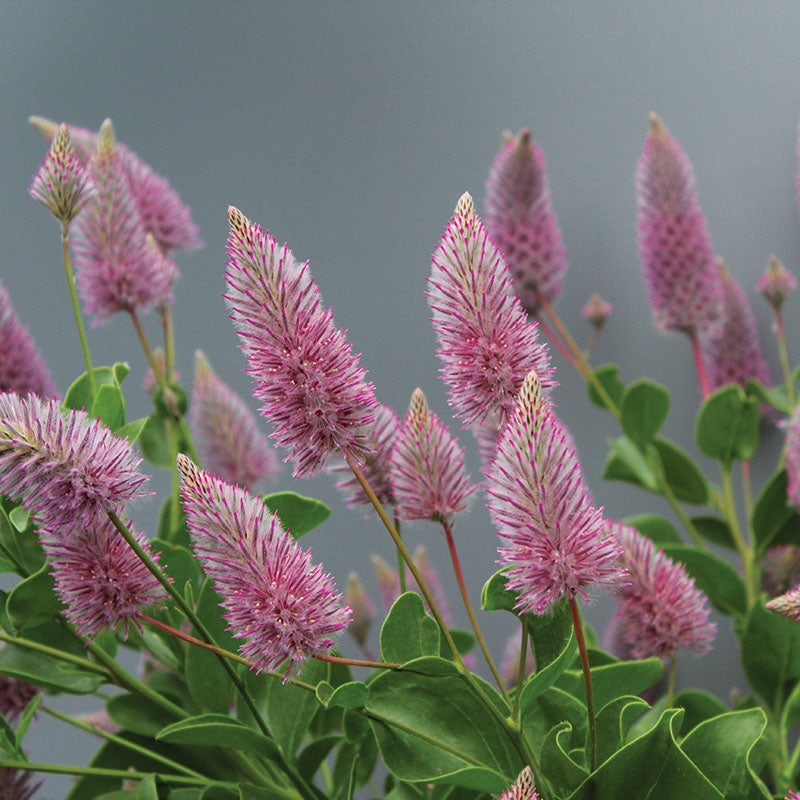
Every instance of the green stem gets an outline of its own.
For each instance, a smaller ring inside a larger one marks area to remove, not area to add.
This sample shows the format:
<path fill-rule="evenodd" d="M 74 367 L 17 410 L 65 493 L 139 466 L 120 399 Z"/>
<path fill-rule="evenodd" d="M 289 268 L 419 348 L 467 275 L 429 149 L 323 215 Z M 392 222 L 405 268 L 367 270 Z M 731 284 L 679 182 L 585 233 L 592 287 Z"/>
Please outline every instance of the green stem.
<path fill-rule="evenodd" d="M 161 317 L 165 351 L 165 378 L 168 383 L 173 380 L 174 372 L 175 350 L 174 330 L 170 306 L 160 306 L 159 311 Z"/>
<path fill-rule="evenodd" d="M 751 482 L 750 463 L 749 459 L 741 461 L 742 481 L 744 493 L 745 511 L 746 520 L 752 519 L 753 507 Z"/>
<path fill-rule="evenodd" d="M 573 625 L 575 631 L 583 673 L 587 702 L 587 706 L 589 737 L 589 756 L 590 772 L 594 772 L 596 759 L 596 728 L 595 709 L 591 675 L 586 646 L 582 628 L 580 611 L 574 597 L 569 597 L 568 601 L 570 609 Z"/>
<path fill-rule="evenodd" d="M 72 307 L 88 377 L 92 398 L 96 396 L 97 389 L 88 344 L 86 337 L 79 305 L 69 251 L 69 241 L 68 224 L 62 222 L 61 233 L 62 247 L 66 277 L 69 290 Z"/>
<path fill-rule="evenodd" d="M 741 558 L 745 573 L 745 580 L 747 596 L 748 610 L 752 608 L 756 601 L 759 592 L 755 567 L 754 550 L 746 544 L 740 527 L 736 510 L 731 477 L 731 468 L 729 464 L 720 463 L 723 487 L 723 496 L 725 508 L 725 512 L 737 550 Z"/>
<path fill-rule="evenodd" d="M 407 583 L 405 571 L 405 565 L 401 551 L 396 547 L 396 553 L 398 568 L 398 574 L 400 585 L 400 589 L 403 594 L 407 591 Z M 399 537 L 402 537 L 401 527 L 399 518 L 395 514 L 393 521 L 394 525 Z"/>
<path fill-rule="evenodd" d="M 178 444 L 178 437 L 172 419 L 165 419 L 165 428 L 170 448 L 171 462 L 171 492 L 170 515 L 170 531 L 173 536 L 179 525 L 180 493 L 180 478 L 177 466 Z"/>
<path fill-rule="evenodd" d="M 46 645 L 35 641 L 9 635 L 4 632 L 0 632 L 0 640 L 19 647 L 35 651 L 66 662 L 87 670 L 95 672 L 104 676 L 109 677 L 108 670 L 101 666 L 89 660 Z"/>
<path fill-rule="evenodd" d="M 0 762 L 0 767 L 46 773 L 79 776 L 88 776 L 111 777 L 124 779 L 141 780 L 150 777 L 153 773 L 133 770 L 92 767 L 84 767 L 23 761 L 16 761 L 12 759 L 2 758 Z M 199 785 L 211 783 L 222 784 L 234 789 L 239 785 L 231 782 L 210 781 L 207 777 L 200 779 L 183 775 L 173 775 L 157 773 L 158 778 L 168 783 L 188 785 Z M 296 795 L 283 794 L 287 799 L 296 800 Z"/>
<path fill-rule="evenodd" d="M 528 621 L 526 613 L 520 617 L 521 627 L 521 644 L 516 687 L 513 703 L 512 717 L 518 721 L 520 697 L 525 678 L 527 662 L 528 640 Z"/>
<path fill-rule="evenodd" d="M 674 700 L 675 681 L 676 675 L 676 658 L 674 654 L 670 661 L 669 667 L 668 680 L 667 707 L 672 707 Z"/>
<path fill-rule="evenodd" d="M 182 416 L 177 421 L 189 455 L 196 465 L 200 466 L 202 465 L 202 461 L 195 448 L 192 435 L 189 427 L 186 423 Z"/>
<path fill-rule="evenodd" d="M 162 390 L 166 390 L 168 386 L 167 380 L 163 371 L 157 361 L 137 313 L 135 308 L 128 309 L 131 320 L 154 376 L 155 381 L 158 383 Z"/>
<path fill-rule="evenodd" d="M 787 348 L 785 330 L 781 311 L 776 310 L 775 314 L 776 330 L 780 360 L 790 406 L 793 408 L 795 403 L 795 396 Z"/>

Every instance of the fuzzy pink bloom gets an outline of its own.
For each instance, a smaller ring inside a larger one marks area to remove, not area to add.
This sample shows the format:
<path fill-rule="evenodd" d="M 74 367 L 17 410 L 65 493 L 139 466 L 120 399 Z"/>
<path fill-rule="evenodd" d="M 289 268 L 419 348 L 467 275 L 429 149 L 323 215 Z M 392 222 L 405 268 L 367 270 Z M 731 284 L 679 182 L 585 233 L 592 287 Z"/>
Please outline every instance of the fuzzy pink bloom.
<path fill-rule="evenodd" d="M 797 585 L 783 594 L 770 600 L 766 604 L 767 609 L 780 614 L 795 622 L 800 622 L 800 585 Z"/>
<path fill-rule="evenodd" d="M 719 271 L 725 299 L 723 324 L 717 333 L 703 339 L 703 355 L 711 391 L 729 383 L 735 383 L 745 386 L 749 379 L 755 378 L 768 387 L 772 385 L 768 366 L 759 340 L 756 320 L 746 295 L 720 261 Z"/>
<path fill-rule="evenodd" d="M 663 332 L 671 330 L 705 334 L 713 331 L 719 324 L 723 311 L 723 297 L 714 258 L 714 253 L 704 217 L 699 204 L 692 167 L 680 144 L 663 125 L 655 114 L 650 115 L 651 128 L 638 164 L 636 175 L 640 256 L 655 327 Z"/>
<path fill-rule="evenodd" d="M 51 397 L 55 395 L 55 388 L 48 369 L 27 328 L 19 321 L 5 287 L 0 282 L 0 392 L 12 391 L 21 394 L 33 392 L 44 397 Z"/>
<path fill-rule="evenodd" d="M 788 479 L 787 496 L 787 501 L 789 505 L 793 506 L 800 511 L 800 408 L 795 408 L 792 417 L 783 424 L 786 431 L 786 435 L 783 452 Z"/>
<path fill-rule="evenodd" d="M 541 800 L 534 784 L 532 769 L 527 765 L 520 774 L 514 784 L 498 796 L 497 800 Z"/>
<path fill-rule="evenodd" d="M 43 400 L 33 393 L 23 398 L 14 393 L 0 394 L 0 491 L 11 499 L 19 501 L 49 529 L 71 531 L 91 528 L 99 522 L 104 524 L 107 510 L 120 512 L 127 501 L 146 495 L 141 488 L 147 477 L 137 470 L 140 460 L 136 458 L 128 441 L 115 435 L 97 419 L 93 421 L 82 411 L 63 411 L 56 400 Z"/>
<path fill-rule="evenodd" d="M 600 509 L 594 508 L 583 485 L 580 467 L 565 431 L 542 394 L 536 373 L 530 372 L 522 387 L 517 404 L 498 444 L 496 457 L 487 474 L 488 508 L 507 545 L 499 548 L 501 564 L 509 566 L 507 588 L 519 594 L 518 610 L 543 614 L 563 597 L 588 599 L 587 587 L 594 584 L 614 589 L 625 580 L 625 569 L 617 562 L 622 551 L 616 534 L 606 528 Z"/>
<path fill-rule="evenodd" d="M 613 306 L 602 298 L 598 293 L 593 293 L 588 301 L 582 309 L 581 314 L 584 319 L 596 328 L 602 328 L 608 318 L 613 310 Z"/>
<path fill-rule="evenodd" d="M 11 725 L 15 725 L 28 704 L 41 690 L 37 687 L 8 676 L 0 676 L 0 712 Z"/>
<path fill-rule="evenodd" d="M 512 276 L 515 288 L 523 308 L 531 315 L 539 310 L 538 290 L 549 303 L 561 294 L 564 275 L 569 267 L 557 218 L 552 208 L 545 161 L 542 151 L 532 139 L 530 131 L 526 129 L 516 136 L 509 136 L 491 166 L 486 189 L 486 223 L 490 236 L 504 256 Z"/>
<path fill-rule="evenodd" d="M 342 330 L 336 327 L 331 309 L 323 309 L 318 288 L 311 278 L 308 263 L 298 264 L 287 245 L 279 246 L 276 239 L 246 218 L 237 208 L 229 207 L 230 232 L 227 247 L 229 257 L 226 278 L 231 292 L 225 296 L 231 310 L 231 318 L 238 330 L 254 386 L 254 394 L 262 403 L 261 414 L 275 426 L 273 436 L 295 462 L 294 477 L 308 477 L 322 466 L 331 451 L 350 455 L 363 463 L 370 453 L 370 433 L 376 402 L 373 385 L 365 381 L 365 373 Z"/>
<path fill-rule="evenodd" d="M 788 295 L 797 288 L 797 279 L 782 263 L 775 255 L 771 254 L 766 268 L 758 280 L 756 288 L 763 295 L 776 311 L 780 312 Z"/>
<path fill-rule="evenodd" d="M 153 235 L 160 249 L 165 252 L 181 248 L 195 249 L 204 246 L 198 235 L 198 228 L 192 219 L 190 210 L 181 200 L 178 194 L 165 178 L 159 175 L 134 152 L 120 142 L 117 147 L 134 202 L 141 217 L 146 231 Z M 86 165 L 90 161 L 97 147 L 97 134 L 84 128 L 69 126 L 69 132 L 78 158 Z M 29 121 L 41 132 L 48 141 L 53 137 L 56 129 L 55 124 L 41 117 L 31 117 Z"/>
<path fill-rule="evenodd" d="M 365 459 L 361 469 L 369 485 L 382 505 L 394 505 L 395 501 L 389 477 L 389 462 L 399 424 L 397 416 L 391 407 L 382 403 L 373 412 L 375 421 L 370 433 L 369 448 L 371 452 Z M 342 473 L 346 478 L 334 486 L 344 494 L 348 506 L 362 505 L 372 507 L 371 503 L 348 466 L 342 462 L 330 465 L 329 471 L 333 473 Z"/>
<path fill-rule="evenodd" d="M 458 512 L 466 509 L 470 497 L 477 489 L 469 480 L 464 467 L 463 450 L 436 415 L 429 408 L 424 394 L 418 387 L 413 393 L 409 409 L 399 429 L 391 456 L 389 473 L 398 516 L 404 520 L 424 519 L 448 521 Z"/>
<path fill-rule="evenodd" d="M 661 551 L 656 551 L 652 541 L 631 527 L 620 523 L 611 523 L 608 527 L 618 535 L 624 551 L 622 562 L 628 570 L 630 582 L 619 590 L 622 635 L 634 658 L 657 657 L 666 660 L 673 658 L 680 647 L 702 654 L 708 652 L 716 634 L 716 625 L 708 620 L 710 610 L 706 605 L 706 597 L 695 585 L 694 579 L 687 574 L 682 564 L 674 562 Z"/>
<path fill-rule="evenodd" d="M 518 300 L 513 294 L 508 269 L 477 215 L 470 195 L 465 193 L 461 198 L 433 256 L 429 296 L 433 324 L 438 340 L 438 353 L 443 365 L 440 371 L 446 383 L 450 386 L 449 401 L 466 426 L 488 424 L 499 428 L 503 426 L 527 373 L 536 370 L 545 389 L 555 385 L 546 347 L 538 340 L 537 323 L 529 322 Z"/>
<path fill-rule="evenodd" d="M 519 670 L 521 639 L 521 631 L 518 630 L 507 638 L 499 670 L 501 678 L 506 687 L 511 688 L 517 685 L 519 674 Z M 524 673 L 525 678 L 529 677 L 535 671 L 535 664 L 528 640 L 526 637 L 526 659 Z"/>
<path fill-rule="evenodd" d="M 351 617 L 351 609 L 340 604 L 341 595 L 337 592 L 333 578 L 311 562 L 310 550 L 303 551 L 261 500 L 207 472 L 200 470 L 182 453 L 177 459 L 181 477 L 183 506 L 198 558 L 221 596 L 226 618 L 234 637 L 245 639 L 239 650 L 256 671 L 273 670 L 288 659 L 290 669 L 308 657 L 330 650 L 334 645 L 329 635 L 346 627 Z"/>
<path fill-rule="evenodd" d="M 78 284 L 86 305 L 87 313 L 95 315 L 95 325 L 115 312 L 141 310 L 172 303 L 172 286 L 178 272 L 175 264 L 163 254 L 152 238 L 148 238 L 141 216 L 134 201 L 109 119 L 101 129 L 97 151 L 89 163 L 89 170 L 97 189 L 96 195 L 75 222 L 74 255 Z"/>
<path fill-rule="evenodd" d="M 379 591 L 384 612 L 388 612 L 395 601 L 401 594 L 401 585 L 398 571 L 390 567 L 380 556 L 373 554 L 371 557 L 372 564 L 375 571 L 378 582 Z"/>
<path fill-rule="evenodd" d="M 760 559 L 761 575 L 762 575 L 761 586 L 762 590 L 772 597 L 785 593 L 800 581 L 800 548 L 796 545 L 781 545 L 769 549 Z"/>
<path fill-rule="evenodd" d="M 198 350 L 195 355 L 195 374 L 192 400 L 191 425 L 195 440 L 204 465 L 210 471 L 216 473 L 226 481 L 251 489 L 257 484 L 274 479 L 281 469 L 277 453 L 268 443 L 265 435 L 259 431 L 257 419 L 240 397 L 214 373 L 204 354 Z"/>
<path fill-rule="evenodd" d="M 366 641 L 370 627 L 375 618 L 376 612 L 375 606 L 361 584 L 356 573 L 350 573 L 344 599 L 345 604 L 352 609 L 352 620 L 347 630 L 358 645 L 363 647 Z"/>
<path fill-rule="evenodd" d="M 95 188 L 87 171 L 72 148 L 66 125 L 62 124 L 57 130 L 45 159 L 32 180 L 29 190 L 31 196 L 43 203 L 61 223 L 67 226 L 93 195 Z"/>
<path fill-rule="evenodd" d="M 29 770 L 1 767 L 0 772 L 0 800 L 32 800 L 43 782 L 33 783 L 35 773 Z"/>
<path fill-rule="evenodd" d="M 137 617 L 148 607 L 163 606 L 167 598 L 164 589 L 108 519 L 85 533 L 77 531 L 64 535 L 61 530 L 51 531 L 45 528 L 41 533 L 43 547 L 48 558 L 55 581 L 55 591 L 66 607 L 65 615 L 83 635 L 93 637 L 105 630 L 112 630 L 122 621 L 126 638 L 131 623 L 141 630 Z M 158 555 L 151 550 L 144 534 L 138 533 L 128 524 L 139 544 L 154 562 L 158 563 Z"/>

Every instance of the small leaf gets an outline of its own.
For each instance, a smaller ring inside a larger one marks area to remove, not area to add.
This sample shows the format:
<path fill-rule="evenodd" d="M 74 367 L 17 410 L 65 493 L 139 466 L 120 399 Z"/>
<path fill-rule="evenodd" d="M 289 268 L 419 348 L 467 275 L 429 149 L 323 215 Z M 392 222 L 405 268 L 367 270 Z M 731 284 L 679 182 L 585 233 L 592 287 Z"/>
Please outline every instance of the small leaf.
<path fill-rule="evenodd" d="M 272 740 L 226 715 L 218 714 L 205 714 L 184 719 L 169 725 L 157 733 L 156 740 L 176 744 L 195 745 L 231 748 L 268 757 L 278 756 L 278 750 Z"/>
<path fill-rule="evenodd" d="M 672 707 L 683 708 L 685 712 L 680 731 L 681 736 L 688 734 L 695 726 L 708 719 L 728 712 L 729 708 L 717 698 L 708 692 L 696 689 L 689 689 L 681 691 L 674 699 Z"/>
<path fill-rule="evenodd" d="M 785 469 L 781 469 L 772 475 L 770 479 L 762 490 L 755 504 L 752 516 L 752 526 L 758 550 L 762 552 L 772 545 L 786 526 L 800 541 L 800 515 L 787 502 L 788 477 Z"/>
<path fill-rule="evenodd" d="M 609 758 L 624 745 L 625 739 L 632 724 L 641 714 L 649 708 L 647 702 L 638 697 L 630 696 L 622 696 L 608 703 L 598 712 L 596 722 L 597 764 L 601 764 Z"/>
<path fill-rule="evenodd" d="M 10 522 L 19 534 L 26 531 L 30 523 L 30 512 L 21 506 L 17 506 L 9 513 L 8 518 Z"/>
<path fill-rule="evenodd" d="M 654 446 L 661 461 L 666 481 L 678 499 L 684 502 L 700 505 L 707 503 L 708 499 L 708 486 L 702 472 L 695 462 L 680 448 L 669 440 L 657 436 L 654 442 Z"/>
<path fill-rule="evenodd" d="M 672 543 L 681 544 L 682 541 L 673 524 L 667 519 L 655 514 L 642 514 L 637 516 L 628 517 L 623 520 L 625 524 L 635 528 L 638 532 L 647 537 L 655 544 L 659 546 Z"/>
<path fill-rule="evenodd" d="M 22 631 L 40 624 L 61 613 L 63 607 L 54 590 L 54 581 L 49 569 L 49 565 L 45 564 L 40 570 L 22 581 L 9 593 L 6 605 L 6 611 L 11 622 L 17 631 Z"/>
<path fill-rule="evenodd" d="M 126 438 L 131 445 L 135 444 L 139 438 L 148 418 L 147 417 L 133 420 L 116 429 L 116 434 L 122 438 Z"/>
<path fill-rule="evenodd" d="M 745 389 L 746 393 L 775 408 L 784 414 L 791 415 L 791 407 L 786 390 L 785 385 L 781 384 L 769 389 L 756 379 L 750 378 L 747 382 Z"/>
<path fill-rule="evenodd" d="M 695 433 L 698 446 L 705 455 L 729 465 L 733 459 L 751 459 L 757 448 L 760 417 L 757 401 L 746 396 L 741 386 L 733 384 L 724 386 L 711 394 L 702 406 L 697 419 Z"/>
<path fill-rule="evenodd" d="M 618 377 L 619 368 L 617 364 L 607 364 L 599 366 L 595 371 L 595 376 L 610 398 L 618 408 L 621 404 L 625 389 L 623 382 Z M 590 380 L 587 384 L 588 395 L 591 402 L 597 406 L 604 409 L 606 408 L 606 403 L 601 397 L 593 383 Z"/>
<path fill-rule="evenodd" d="M 558 657 L 554 659 L 541 668 L 524 683 L 520 697 L 520 708 L 523 715 L 528 713 L 536 699 L 550 688 L 561 676 L 567 668 L 574 660 L 577 647 L 574 635 L 571 630 Z"/>
<path fill-rule="evenodd" d="M 145 459 L 152 465 L 167 468 L 173 468 L 172 456 L 164 420 L 161 416 L 154 414 L 147 418 L 139 436 L 138 444 Z"/>
<path fill-rule="evenodd" d="M 654 492 L 658 489 L 656 478 L 641 452 L 633 442 L 625 437 L 609 439 L 609 444 L 611 451 L 604 467 L 603 477 L 608 480 L 617 480 L 632 483 Z"/>
<path fill-rule="evenodd" d="M 664 386 L 648 379 L 641 379 L 631 384 L 625 392 L 622 404 L 621 426 L 627 437 L 643 450 L 652 441 L 667 418 L 670 406 L 670 394 Z"/>
<path fill-rule="evenodd" d="M 15 741 L 17 748 L 21 748 L 22 742 L 36 711 L 45 697 L 40 691 L 28 702 L 21 717 L 17 728 Z"/>
<path fill-rule="evenodd" d="M 0 650 L 0 675 L 5 675 L 56 693 L 62 692 L 72 694 L 89 694 L 95 691 L 104 681 L 103 677 L 95 672 L 83 671 L 68 663 L 37 652 L 6 644 Z"/>
<path fill-rule="evenodd" d="M 358 681 L 352 681 L 339 686 L 331 692 L 325 705 L 328 707 L 337 706 L 348 708 L 359 708 L 365 706 L 369 691 L 368 687 L 365 683 Z"/>
<path fill-rule="evenodd" d="M 622 696 L 637 695 L 656 684 L 662 678 L 664 666 L 660 659 L 649 658 L 636 661 L 621 661 L 591 668 L 592 684 L 596 707 L 600 708 Z M 578 668 L 566 671 L 558 680 L 557 685 L 569 692 L 584 703 L 586 695 L 583 674 Z"/>
<path fill-rule="evenodd" d="M 174 721 L 173 717 L 156 705 L 138 695 L 127 693 L 109 698 L 106 703 L 106 710 L 111 720 L 121 728 L 148 737 L 153 737 L 164 727 Z"/>
<path fill-rule="evenodd" d="M 730 548 L 736 550 L 736 545 L 730 527 L 724 519 L 713 516 L 699 516 L 691 518 L 691 521 L 702 537 L 718 545 Z"/>
<path fill-rule="evenodd" d="M 571 617 L 567 600 L 563 599 L 552 608 L 548 614 L 542 615 L 527 614 L 527 621 L 530 646 L 538 669 L 542 670 L 561 656 L 571 637 L 573 629 Z"/>
<path fill-rule="evenodd" d="M 98 419 L 113 432 L 125 424 L 125 401 L 119 386 L 115 385 L 104 385 L 99 387 L 91 410 L 91 416 Z"/>
<path fill-rule="evenodd" d="M 426 614 L 424 605 L 420 596 L 414 592 L 406 592 L 399 597 L 392 606 L 380 630 L 380 644 L 383 661 L 395 663 L 404 663 L 423 656 L 438 655 L 440 645 L 439 641 L 440 635 L 436 622 Z"/>
<path fill-rule="evenodd" d="M 93 398 L 88 373 L 82 373 L 68 389 L 64 397 L 62 407 L 69 409 L 84 410 L 88 411 L 92 410 Z M 92 370 L 97 389 L 104 385 L 114 386 L 118 384 L 111 367 L 97 367 Z"/>
<path fill-rule="evenodd" d="M 572 736 L 572 725 L 568 722 L 564 722 L 555 726 L 549 731 L 542 744 L 540 754 L 541 769 L 553 790 L 560 797 L 566 795 L 587 777 L 588 771 L 585 767 L 575 762 L 568 753 Z"/>
<path fill-rule="evenodd" d="M 499 570 L 484 584 L 481 595 L 481 606 L 485 611 L 498 610 L 505 610 L 517 615 L 514 609 L 517 599 L 517 594 L 507 589 L 506 584 L 507 579 L 505 574 L 505 570 Z"/>
<path fill-rule="evenodd" d="M 330 508 L 322 502 L 312 498 L 303 496 L 293 492 L 286 491 L 268 495 L 261 498 L 265 504 L 273 513 L 277 512 L 278 517 L 283 527 L 289 531 L 295 539 L 298 539 L 327 520 L 331 513 Z"/>

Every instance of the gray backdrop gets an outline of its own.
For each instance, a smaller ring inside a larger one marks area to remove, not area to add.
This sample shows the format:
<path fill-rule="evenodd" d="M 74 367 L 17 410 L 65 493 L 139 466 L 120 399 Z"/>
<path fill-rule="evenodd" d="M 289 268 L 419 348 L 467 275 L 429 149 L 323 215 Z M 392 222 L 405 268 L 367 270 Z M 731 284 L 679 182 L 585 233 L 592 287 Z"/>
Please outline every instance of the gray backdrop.
<path fill-rule="evenodd" d="M 652 327 L 635 242 L 634 168 L 646 133 L 648 111 L 655 110 L 692 158 L 715 247 L 750 293 L 775 376 L 779 375 L 767 307 L 752 289 L 772 250 L 797 272 L 799 244 L 795 180 L 797 119 L 800 112 L 800 9 L 795 2 L 413 3 L 9 2 L 0 3 L 0 81 L 2 190 L 0 194 L 0 274 L 23 320 L 31 327 L 62 392 L 82 367 L 63 280 L 57 224 L 25 192 L 45 150 L 25 120 L 33 113 L 94 128 L 109 115 L 121 139 L 169 179 L 190 205 L 207 247 L 178 257 L 182 272 L 175 311 L 180 371 L 190 380 L 194 348 L 202 347 L 221 376 L 254 404 L 222 299 L 227 204 L 233 203 L 311 262 L 313 274 L 367 368 L 381 398 L 402 412 L 415 386 L 423 387 L 434 410 L 449 420 L 424 293 L 430 255 L 460 193 L 469 189 L 482 211 L 485 178 L 504 131 L 530 126 L 548 161 L 554 207 L 562 226 L 571 267 L 558 308 L 581 341 L 589 333 L 578 312 L 591 292 L 598 289 L 616 307 L 594 361 L 620 360 L 626 381 L 645 375 L 666 381 L 675 393 L 666 433 L 691 448 L 691 425 L 699 398 L 688 342 L 677 335 L 659 336 Z M 560 385 L 554 399 L 577 441 L 589 486 L 610 517 L 668 509 L 662 500 L 600 478 L 608 437 L 618 432 L 613 420 L 588 404 L 582 384 L 555 354 Z M 354 567 L 374 594 L 369 554 L 392 555 L 388 538 L 377 524 L 343 508 L 325 475 L 295 487 L 332 504 L 332 520 L 305 540 L 342 584 Z M 138 388 L 145 366 L 126 317 L 89 332 L 95 364 L 129 359 L 128 394 L 131 416 L 146 414 L 150 400 Z M 704 658 L 682 657 L 679 681 L 712 689 L 723 698 L 741 682 L 727 619 L 720 620 L 719 646 Z M 474 601 L 496 558 L 496 535 L 479 501 L 455 528 Z M 36 723 L 29 739 L 32 759 L 83 763 L 96 742 L 45 718 Z M 464 627 L 441 536 L 432 524 L 407 525 L 409 543 L 424 542 L 445 578 L 458 619 Z M 493 650 L 500 651 L 512 619 L 483 616 Z M 140 527 L 153 529 L 156 501 L 135 510 Z M 796 298 L 787 309 L 791 352 L 797 354 Z M 600 600 L 586 611 L 599 628 L 611 607 Z M 62 797 L 70 779 L 48 778 L 47 795 Z M 468 465 L 477 480 L 479 464 L 472 440 L 466 435 Z M 61 703 L 60 707 L 89 710 L 98 702 L 85 698 Z M 773 462 L 767 458 L 754 466 L 756 489 Z M 765 435 L 773 459 L 779 437 Z M 279 488 L 294 487 L 286 473 Z"/>

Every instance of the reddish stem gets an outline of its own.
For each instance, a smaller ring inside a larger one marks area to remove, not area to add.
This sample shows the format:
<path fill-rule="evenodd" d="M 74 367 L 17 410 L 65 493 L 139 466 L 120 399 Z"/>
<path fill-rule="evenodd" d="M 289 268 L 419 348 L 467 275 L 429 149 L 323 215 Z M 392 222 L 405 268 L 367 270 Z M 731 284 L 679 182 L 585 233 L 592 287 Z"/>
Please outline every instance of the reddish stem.
<path fill-rule="evenodd" d="M 551 344 L 555 347 L 570 365 L 577 369 L 577 363 L 567 347 L 557 335 L 547 324 L 539 314 L 536 319 L 538 324 Z"/>
<path fill-rule="evenodd" d="M 396 663 L 360 660 L 334 656 L 326 654 L 312 654 L 312 657 L 318 660 L 333 663 L 344 664 L 352 666 L 359 666 L 380 669 L 399 669 L 403 665 Z"/>
<path fill-rule="evenodd" d="M 708 380 L 702 356 L 699 340 L 695 330 L 689 330 L 689 335 L 692 346 L 693 354 L 701 390 L 704 400 L 708 398 L 710 391 Z"/>
<path fill-rule="evenodd" d="M 595 711 L 591 675 L 586 645 L 582 629 L 580 610 L 574 597 L 569 597 L 568 601 L 577 641 L 584 679 L 587 702 L 588 723 L 589 731 L 589 752 L 590 772 L 594 771 L 596 756 L 596 734 Z"/>

